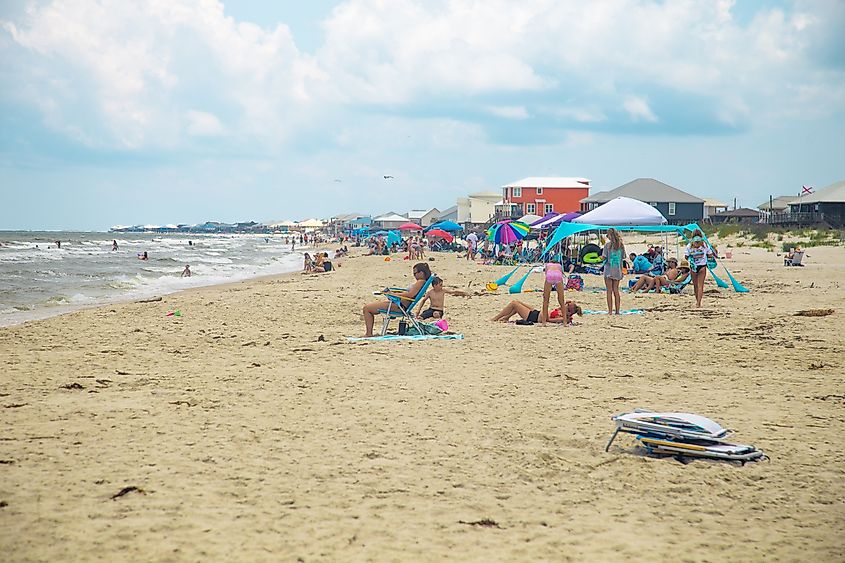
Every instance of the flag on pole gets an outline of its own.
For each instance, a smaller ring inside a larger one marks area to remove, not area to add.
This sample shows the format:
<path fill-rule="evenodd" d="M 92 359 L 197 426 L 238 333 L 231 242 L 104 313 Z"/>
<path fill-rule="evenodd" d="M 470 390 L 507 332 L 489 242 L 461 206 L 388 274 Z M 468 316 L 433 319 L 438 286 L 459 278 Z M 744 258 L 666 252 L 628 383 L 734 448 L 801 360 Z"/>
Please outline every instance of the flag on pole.
<path fill-rule="evenodd" d="M 813 187 L 804 185 L 802 187 L 802 191 L 800 195 L 808 194 L 808 195 L 813 193 Z"/>

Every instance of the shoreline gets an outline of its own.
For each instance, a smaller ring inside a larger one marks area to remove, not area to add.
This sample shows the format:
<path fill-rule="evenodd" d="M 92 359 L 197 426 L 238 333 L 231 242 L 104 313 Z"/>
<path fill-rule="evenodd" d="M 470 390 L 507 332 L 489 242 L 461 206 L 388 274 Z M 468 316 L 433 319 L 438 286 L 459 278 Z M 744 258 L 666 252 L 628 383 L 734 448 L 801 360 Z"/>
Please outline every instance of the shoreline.
<path fill-rule="evenodd" d="M 0 539 L 10 560 L 123 559 L 191 560 L 200 559 L 559 559 L 561 552 L 580 560 L 672 558 L 682 551 L 694 558 L 733 561 L 832 559 L 844 550 L 842 460 L 818 457 L 845 445 L 839 397 L 845 381 L 845 283 L 845 247 L 816 249 L 805 268 L 783 268 L 771 252 L 738 248 L 728 266 L 752 293 L 742 295 L 707 284 L 703 310 L 692 309 L 692 294 L 623 296 L 623 308 L 643 308 L 646 314 L 618 317 L 587 315 L 570 327 L 487 323 L 487 319 L 515 297 L 539 306 L 540 294 L 509 295 L 506 290 L 469 298 L 447 297 L 446 308 L 451 330 L 464 334 L 463 341 L 347 342 L 345 337 L 362 334 L 361 308 L 377 288 L 408 283 L 412 262 L 354 255 L 329 274 L 274 276 L 186 290 L 151 303 L 106 306 L 0 329 L 3 373 L 0 455 Z M 612 415 L 639 407 L 694 412 L 737 430 L 736 441 L 761 447 L 771 460 L 742 466 L 702 461 L 686 464 L 644 456 L 623 436 L 605 453 Z M 428 263 L 449 287 L 476 290 L 513 268 L 481 266 L 445 253 Z M 586 309 L 602 309 L 605 295 L 584 292 L 571 295 Z M 834 308 L 832 316 L 794 317 L 796 310 Z M 535 290 L 543 277 L 537 273 L 525 285 Z M 631 510 L 648 498 L 649 511 Z M 182 318 L 164 316 L 178 306 Z"/>
<path fill-rule="evenodd" d="M 14 313 L 6 313 L 0 317 L 0 328 L 16 326 L 29 322 L 40 321 L 86 309 L 94 309 L 116 305 L 136 302 L 140 300 L 171 295 L 203 288 L 225 286 L 238 283 L 293 274 L 300 270 L 292 269 L 292 270 L 246 277 L 230 281 L 213 281 L 208 284 L 196 285 L 181 289 L 174 289 L 170 291 L 157 289 L 139 293 L 131 297 L 117 296 L 113 299 L 108 299 L 98 302 L 35 307 L 31 309 Z M 301 254 L 301 252 L 313 252 L 315 247 L 302 247 L 303 251 L 297 250 L 290 254 Z M 301 270 L 301 259 L 298 259 L 298 266 Z M 193 275 L 192 280 L 202 277 Z"/>

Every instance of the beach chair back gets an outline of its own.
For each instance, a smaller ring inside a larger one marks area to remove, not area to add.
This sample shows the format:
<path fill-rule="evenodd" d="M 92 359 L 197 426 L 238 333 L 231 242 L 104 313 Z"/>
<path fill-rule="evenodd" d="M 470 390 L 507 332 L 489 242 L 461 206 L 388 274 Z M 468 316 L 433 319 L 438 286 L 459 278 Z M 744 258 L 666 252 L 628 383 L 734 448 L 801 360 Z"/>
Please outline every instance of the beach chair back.
<path fill-rule="evenodd" d="M 791 266 L 801 266 L 804 255 L 804 251 L 796 251 L 793 255 L 793 256 L 790 263 L 788 264 Z"/>
<path fill-rule="evenodd" d="M 396 296 L 390 295 L 386 295 L 390 304 L 388 308 L 378 312 L 385 317 L 382 328 L 382 335 L 386 334 L 390 320 L 393 318 L 404 318 L 422 334 L 419 324 L 411 313 L 423 298 L 428 291 L 436 275 L 432 273 L 423 285 L 412 301 L 407 305 L 403 305 L 402 299 Z"/>

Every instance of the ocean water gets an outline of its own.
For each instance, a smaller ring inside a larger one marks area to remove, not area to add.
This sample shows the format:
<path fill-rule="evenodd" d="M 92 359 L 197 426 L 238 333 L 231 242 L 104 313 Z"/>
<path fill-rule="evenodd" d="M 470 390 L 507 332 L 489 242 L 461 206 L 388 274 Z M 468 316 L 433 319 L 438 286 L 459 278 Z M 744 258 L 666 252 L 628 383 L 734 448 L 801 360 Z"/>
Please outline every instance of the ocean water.
<path fill-rule="evenodd" d="M 195 287 L 227 283 L 255 277 L 297 271 L 302 267 L 302 255 L 298 241 L 294 253 L 285 235 L 231 235 L 63 232 L 28 232 L 0 231 L 0 326 L 6 326 L 33 319 L 44 318 L 91 306 L 141 299 Z M 190 265 L 192 277 L 180 277 L 186 264 Z M 148 252 L 148 261 L 138 260 L 138 253 Z M 118 251 L 112 251 L 112 240 L 118 241 Z M 61 240 L 61 248 L 56 248 L 56 240 Z"/>

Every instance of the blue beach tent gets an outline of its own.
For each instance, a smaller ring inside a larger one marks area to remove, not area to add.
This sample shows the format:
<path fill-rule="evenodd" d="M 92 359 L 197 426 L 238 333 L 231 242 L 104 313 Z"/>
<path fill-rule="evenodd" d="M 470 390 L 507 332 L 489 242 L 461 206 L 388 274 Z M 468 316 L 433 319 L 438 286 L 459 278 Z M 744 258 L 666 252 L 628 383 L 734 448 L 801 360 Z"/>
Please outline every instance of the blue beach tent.
<path fill-rule="evenodd" d="M 463 227 L 454 222 L 448 220 L 433 224 L 426 230 L 439 229 L 448 232 L 454 232 L 463 230 Z"/>
<path fill-rule="evenodd" d="M 612 226 L 608 225 L 598 225 L 562 222 L 549 239 L 543 254 L 544 257 L 555 245 L 568 237 L 579 233 L 593 230 L 597 231 L 606 230 Z M 612 227 L 621 232 L 673 233 L 686 239 L 686 232 L 691 232 L 700 228 L 697 224 L 691 223 L 683 226 L 675 225 L 649 225 L 629 226 L 617 225 Z M 750 291 L 735 279 L 724 264 L 718 261 L 724 269 L 735 291 L 742 294 Z M 717 279 L 712 269 L 711 274 Z"/>

